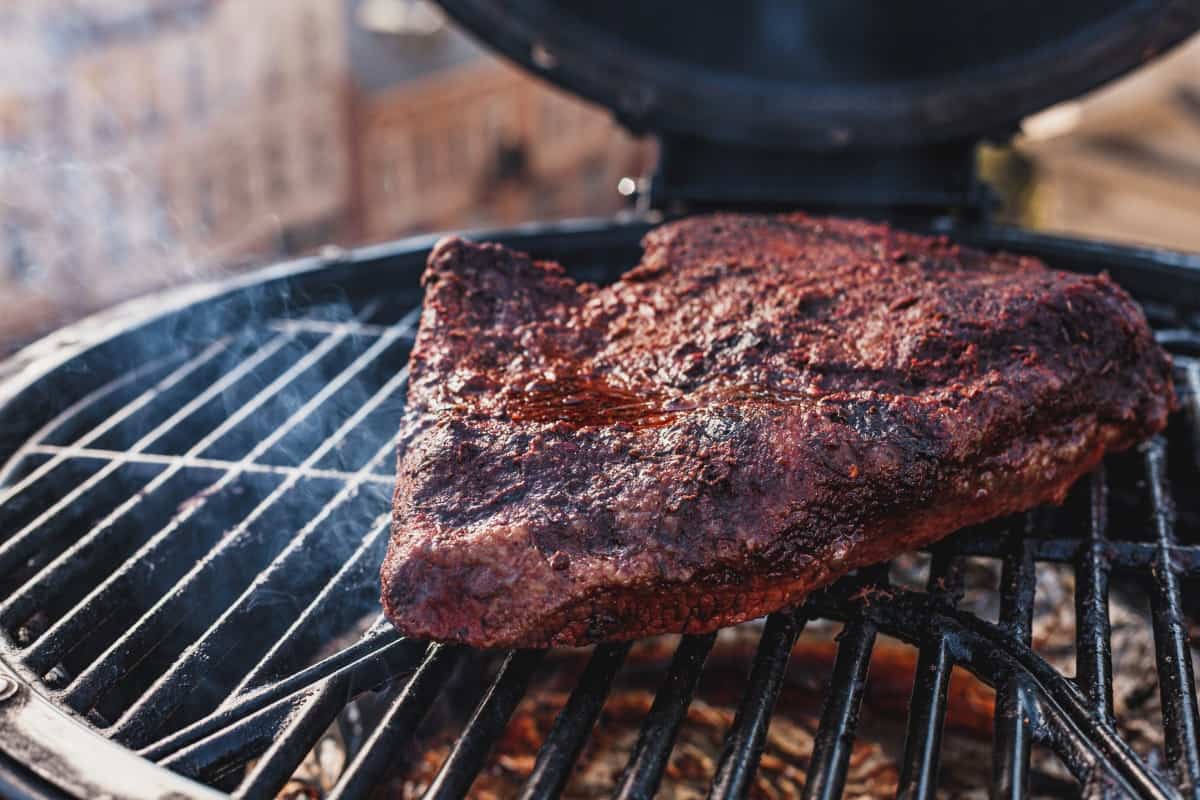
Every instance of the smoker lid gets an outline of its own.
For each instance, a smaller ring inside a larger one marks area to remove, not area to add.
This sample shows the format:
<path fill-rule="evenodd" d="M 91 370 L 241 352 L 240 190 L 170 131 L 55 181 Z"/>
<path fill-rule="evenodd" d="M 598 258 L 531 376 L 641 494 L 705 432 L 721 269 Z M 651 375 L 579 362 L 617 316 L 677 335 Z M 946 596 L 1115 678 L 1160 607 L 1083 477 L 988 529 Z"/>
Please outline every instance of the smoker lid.
<path fill-rule="evenodd" d="M 1023 116 L 1086 91 L 1133 68 L 1200 29 L 1200 4 L 1193 0 L 928 0 L 918 4 L 869 0 L 660 0 L 638 3 L 585 0 L 439 0 L 452 17 L 494 48 L 554 83 L 612 109 L 623 123 L 637 132 L 675 133 L 740 145 L 814 149 L 895 147 L 1008 134 Z"/>

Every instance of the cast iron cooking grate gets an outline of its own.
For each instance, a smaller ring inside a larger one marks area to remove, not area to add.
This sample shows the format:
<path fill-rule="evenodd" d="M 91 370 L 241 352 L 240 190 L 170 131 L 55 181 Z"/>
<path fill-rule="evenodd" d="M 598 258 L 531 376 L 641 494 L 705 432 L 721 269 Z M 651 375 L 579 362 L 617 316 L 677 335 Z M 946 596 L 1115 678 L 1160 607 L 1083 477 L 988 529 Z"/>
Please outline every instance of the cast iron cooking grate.
<path fill-rule="evenodd" d="M 462 661 L 480 656 L 456 648 L 403 640 L 377 614 L 377 569 L 386 545 L 393 453 L 419 304 L 415 283 L 390 293 L 264 305 L 212 338 L 163 348 L 79 380 L 92 390 L 64 405 L 10 459 L 0 500 L 0 619 L 6 668 L 52 705 L 113 742 L 124 752 L 240 797 L 272 797 L 353 698 L 365 692 L 383 692 L 386 710 L 349 757 L 331 796 L 362 797 L 378 786 Z M 713 797 L 744 797 L 753 779 L 793 645 L 808 621 L 826 618 L 844 623 L 808 770 L 805 797 L 830 798 L 842 794 L 876 635 L 886 634 L 920 649 L 899 776 L 902 797 L 934 796 L 951 668 L 962 665 L 996 689 L 993 786 L 996 796 L 1022 796 L 1028 788 L 1032 745 L 1048 746 L 1089 793 L 1157 797 L 1195 796 L 1200 786 L 1200 724 L 1184 608 L 1186 584 L 1200 576 L 1200 499 L 1193 497 L 1200 472 L 1200 360 L 1200 339 L 1182 311 L 1150 306 L 1160 337 L 1176 352 L 1184 407 L 1167 434 L 1112 460 L 1078 487 L 1067 505 L 957 534 L 933 549 L 926 591 L 888 585 L 886 567 L 851 576 L 802 606 L 767 618 L 712 784 Z M 1114 724 L 1108 606 L 1110 576 L 1141 579 L 1149 598 L 1165 732 L 1166 763 L 1148 767 L 1123 741 Z M 644 723 L 617 790 L 622 798 L 654 795 L 714 640 L 711 636 L 682 636 Z M 427 792 L 436 799 L 466 794 L 545 654 L 519 650 L 503 656 Z M 621 644 L 597 646 L 539 752 L 523 797 L 554 796 L 563 789 L 630 649 Z M 1071 565 L 1075 572 L 1076 678 L 1062 676 L 1034 651 L 1030 641 L 1036 567 L 1041 561 Z M 990 622 L 959 608 L 961 564 L 969 557 L 1002 563 L 999 621 Z M 203 795 L 200 785 L 177 782 L 172 791 Z M 25 736 L 19 717 L 0 738 Z"/>

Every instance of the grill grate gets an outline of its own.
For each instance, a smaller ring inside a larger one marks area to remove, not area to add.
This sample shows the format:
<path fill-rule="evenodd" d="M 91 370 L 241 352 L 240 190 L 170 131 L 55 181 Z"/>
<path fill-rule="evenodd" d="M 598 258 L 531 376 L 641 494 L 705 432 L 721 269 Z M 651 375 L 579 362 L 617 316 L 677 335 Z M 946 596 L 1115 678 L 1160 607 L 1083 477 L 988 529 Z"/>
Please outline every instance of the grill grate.
<path fill-rule="evenodd" d="M 41 428 L 12 458 L 0 503 L 0 617 L 6 663 L 41 694 L 111 740 L 177 773 L 243 797 L 272 797 L 354 697 L 373 690 L 389 694 L 381 719 L 351 755 L 331 797 L 364 797 L 385 778 L 462 666 L 480 658 L 460 648 L 403 640 L 377 615 L 377 568 L 386 544 L 394 435 L 403 407 L 407 359 L 418 317 L 412 293 L 398 298 L 307 307 L 302 317 L 275 317 L 150 359 L 104 382 Z M 1046 745 L 1090 791 L 1168 798 L 1200 792 L 1200 752 L 1195 685 L 1183 604 L 1188 582 L 1200 577 L 1200 542 L 1195 541 L 1200 502 L 1170 492 L 1200 477 L 1198 412 L 1200 339 L 1176 311 L 1152 307 L 1162 338 L 1181 354 L 1179 376 L 1187 407 L 1167 434 L 1097 470 L 1061 510 L 1041 510 L 954 536 L 933 548 L 925 592 L 889 584 L 886 566 L 852 575 L 801 607 L 768 617 L 713 778 L 712 797 L 745 797 L 751 786 L 795 642 L 811 619 L 844 622 L 807 774 L 806 798 L 837 798 L 843 791 L 876 637 L 890 635 L 920 649 L 899 770 L 901 797 L 935 796 L 951 669 L 962 665 L 996 688 L 993 794 L 1017 798 L 1029 793 L 1031 748 Z M 1122 741 L 1115 727 L 1108 599 L 1111 579 L 1143 578 L 1150 602 L 1165 733 L 1165 769 L 1151 769 Z M 654 796 L 714 642 L 714 636 L 683 636 L 661 681 L 616 792 L 623 799 Z M 563 790 L 631 648 L 627 644 L 596 647 L 536 757 L 522 797 L 554 796 Z M 541 651 L 507 653 L 428 790 L 429 797 L 459 797 L 471 786 L 542 661 Z M 1038 563 L 1066 563 L 1075 569 L 1076 679 L 1058 673 L 1030 647 L 1033 604 Z M 1000 616 L 994 624 L 958 607 L 968 557 L 1001 561 Z"/>

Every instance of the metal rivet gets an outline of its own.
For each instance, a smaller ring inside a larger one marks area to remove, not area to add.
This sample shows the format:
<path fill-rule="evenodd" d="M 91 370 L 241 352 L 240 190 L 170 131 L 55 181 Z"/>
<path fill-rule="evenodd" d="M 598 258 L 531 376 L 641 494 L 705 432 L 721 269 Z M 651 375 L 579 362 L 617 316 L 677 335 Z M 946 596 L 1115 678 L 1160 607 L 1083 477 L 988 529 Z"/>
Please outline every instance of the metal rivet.
<path fill-rule="evenodd" d="M 0 676 L 0 701 L 5 701 L 15 696 L 18 692 L 20 687 L 16 681 L 4 676 Z"/>
<path fill-rule="evenodd" d="M 531 59 L 535 65 L 544 70 L 551 70 L 558 66 L 558 60 L 554 53 L 541 43 L 535 43 L 531 49 Z"/>

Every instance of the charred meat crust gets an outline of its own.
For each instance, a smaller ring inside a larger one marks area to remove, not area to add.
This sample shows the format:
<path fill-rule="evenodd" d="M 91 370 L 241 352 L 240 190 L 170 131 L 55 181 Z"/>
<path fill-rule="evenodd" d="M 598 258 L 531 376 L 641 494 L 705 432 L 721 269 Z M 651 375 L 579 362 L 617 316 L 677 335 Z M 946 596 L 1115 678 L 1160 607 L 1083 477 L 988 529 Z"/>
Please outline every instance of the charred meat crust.
<path fill-rule="evenodd" d="M 487 647 L 577 644 L 679 631 L 707 631 L 786 607 L 847 571 L 929 542 L 970 524 L 1056 500 L 1103 456 L 1162 429 L 1174 404 L 1169 359 L 1155 343 L 1137 304 L 1108 278 L 1051 271 L 1035 259 L 988 254 L 873 224 L 803 216 L 712 215 L 669 224 L 647 235 L 642 263 L 608 288 L 576 283 L 560 268 L 499 247 L 446 239 L 433 250 L 425 276 L 426 303 L 411 363 L 409 406 L 402 429 L 392 537 L 382 574 L 384 611 L 405 634 Z"/>

